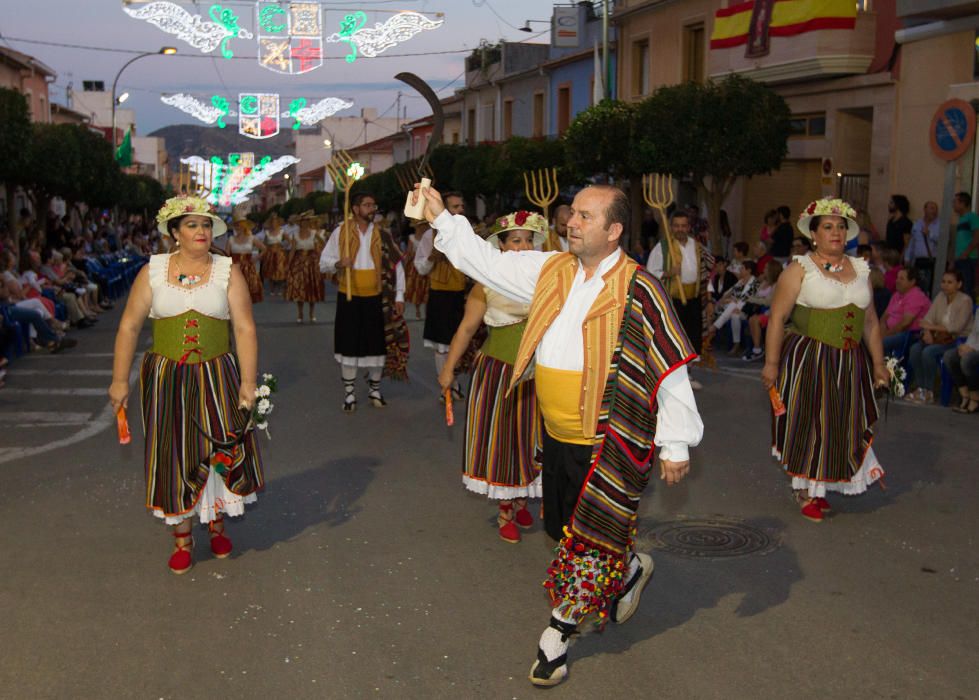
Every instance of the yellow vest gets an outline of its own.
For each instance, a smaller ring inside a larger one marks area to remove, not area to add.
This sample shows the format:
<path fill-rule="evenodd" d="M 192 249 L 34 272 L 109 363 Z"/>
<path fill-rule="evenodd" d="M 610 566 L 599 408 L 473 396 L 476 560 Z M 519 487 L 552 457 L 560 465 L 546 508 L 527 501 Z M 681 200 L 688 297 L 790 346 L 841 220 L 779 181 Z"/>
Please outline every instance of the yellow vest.
<path fill-rule="evenodd" d="M 623 251 L 618 261 L 603 277 L 605 284 L 589 310 L 582 325 L 584 364 L 578 394 L 578 407 L 581 417 L 583 440 L 590 441 L 594 440 L 604 390 L 618 336 L 629 285 L 636 264 Z M 545 262 L 536 286 L 527 324 L 518 352 L 510 388 L 532 375 L 531 362 L 543 336 L 559 314 L 567 298 L 580 264 L 576 256 L 570 253 L 562 253 L 551 257 Z M 552 415 L 551 425 L 564 421 L 560 417 Z M 548 419 L 544 405 L 540 406 L 546 423 Z"/>
<path fill-rule="evenodd" d="M 464 274 L 455 268 L 452 264 L 445 260 L 441 260 L 434 265 L 429 275 L 430 289 L 438 291 L 454 291 L 456 292 L 465 290 L 465 278 Z"/>
<path fill-rule="evenodd" d="M 381 238 L 376 224 L 373 229 L 370 243 L 371 255 L 375 268 L 371 270 L 350 270 L 350 295 L 355 296 L 375 296 L 381 293 Z M 338 233 L 340 237 L 338 242 L 341 257 L 348 257 L 352 260 L 356 258 L 360 245 L 360 238 L 356 223 L 352 221 L 348 221 L 343 225 Z M 348 291 L 346 270 L 341 270 L 336 274 L 336 279 L 340 292 L 346 294 Z"/>

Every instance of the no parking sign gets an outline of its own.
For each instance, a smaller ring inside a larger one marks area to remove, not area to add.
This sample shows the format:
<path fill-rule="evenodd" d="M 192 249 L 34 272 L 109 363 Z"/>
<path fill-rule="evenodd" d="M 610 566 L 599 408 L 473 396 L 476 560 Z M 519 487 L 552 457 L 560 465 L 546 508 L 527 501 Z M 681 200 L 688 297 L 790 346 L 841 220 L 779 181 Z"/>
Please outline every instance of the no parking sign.
<path fill-rule="evenodd" d="M 959 99 L 952 99 L 942 104 L 935 113 L 930 127 L 930 140 L 933 153 L 940 158 L 947 161 L 954 161 L 963 155 L 971 145 L 975 136 L 976 122 L 975 110 L 969 103 Z"/>

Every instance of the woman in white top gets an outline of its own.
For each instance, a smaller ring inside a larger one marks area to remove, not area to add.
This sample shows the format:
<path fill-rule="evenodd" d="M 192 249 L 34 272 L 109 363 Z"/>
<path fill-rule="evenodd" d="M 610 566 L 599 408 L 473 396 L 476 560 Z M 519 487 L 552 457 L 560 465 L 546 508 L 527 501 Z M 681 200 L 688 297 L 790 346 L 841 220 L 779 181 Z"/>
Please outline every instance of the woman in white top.
<path fill-rule="evenodd" d="M 854 209 L 840 199 L 821 199 L 810 204 L 799 217 L 798 228 L 815 246 L 813 253 L 796 257 L 779 278 L 771 305 L 762 380 L 768 389 L 774 387 L 786 410 L 783 414 L 773 410 L 773 453 L 790 476 L 805 518 L 819 523 L 830 508 L 825 496 L 829 490 L 849 494 L 862 493 L 884 473 L 872 450 L 873 426 L 879 416 L 873 388 L 887 385 L 890 377 L 885 365 L 880 325 L 874 307 L 867 262 L 844 254 L 845 244 L 860 233 Z M 785 323 L 791 318 L 792 325 L 786 334 Z"/>
<path fill-rule="evenodd" d="M 255 433 L 244 429 L 256 396 L 257 338 L 248 287 L 243 275 L 228 257 L 211 252 L 212 235 L 224 233 L 226 226 L 211 210 L 205 199 L 178 196 L 167 201 L 157 216 L 158 230 L 175 239 L 176 253 L 154 255 L 138 275 L 129 296 L 116 339 L 110 399 L 115 410 L 126 409 L 129 391 L 128 377 L 141 328 L 147 316 L 153 319 L 153 348 L 143 356 L 140 375 L 140 391 L 146 446 L 147 508 L 173 528 L 176 546 L 169 560 L 170 570 L 180 575 L 193 567 L 192 516 L 209 525 L 211 552 L 220 559 L 229 556 L 233 545 L 224 533 L 223 515 L 243 515 L 245 503 L 253 502 L 264 481 Z M 230 348 L 232 330 L 236 353 Z"/>
<path fill-rule="evenodd" d="M 261 302 L 263 298 L 263 287 L 262 280 L 254 263 L 253 256 L 254 250 L 264 251 L 265 246 L 252 235 L 254 223 L 246 219 L 241 219 L 233 222 L 234 235 L 228 237 L 226 252 L 231 256 L 233 263 L 237 264 L 248 286 L 250 297 L 253 304 Z"/>
<path fill-rule="evenodd" d="M 285 241 L 288 237 L 282 227 L 282 220 L 274 211 L 265 222 L 265 237 L 264 244 L 265 248 L 261 256 L 261 273 L 263 280 L 270 281 L 270 291 L 272 295 L 281 295 L 286 278 L 287 268 L 287 255 L 284 245 Z"/>
<path fill-rule="evenodd" d="M 488 326 L 488 336 L 482 345 L 473 365 L 468 402 L 462 484 L 468 489 L 498 501 L 498 535 L 506 542 L 517 543 L 522 539 L 518 527 L 529 528 L 534 520 L 527 508 L 527 499 L 541 497 L 540 456 L 542 449 L 542 425 L 533 379 L 522 383 L 508 393 L 518 348 L 527 322 L 530 304 L 512 300 L 495 291 L 477 283 L 468 296 L 463 319 L 452 339 L 445 364 L 438 377 L 443 392 L 450 391 L 455 383 L 455 369 L 482 324 Z M 533 251 L 545 242 L 547 223 L 543 216 L 535 213 L 518 225 L 515 212 L 498 220 L 487 239 L 503 251 Z"/>

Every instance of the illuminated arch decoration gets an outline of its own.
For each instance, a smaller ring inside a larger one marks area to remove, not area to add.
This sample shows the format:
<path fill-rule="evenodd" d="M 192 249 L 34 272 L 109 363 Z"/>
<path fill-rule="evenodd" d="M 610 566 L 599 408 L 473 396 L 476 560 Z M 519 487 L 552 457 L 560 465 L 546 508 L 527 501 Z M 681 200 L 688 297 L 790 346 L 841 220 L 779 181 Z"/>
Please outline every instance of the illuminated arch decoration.
<path fill-rule="evenodd" d="M 226 124 L 224 118 L 228 116 L 235 116 L 237 112 L 231 112 L 228 100 L 218 95 L 213 96 L 209 105 L 188 94 L 182 93 L 171 95 L 165 95 L 160 98 L 163 103 L 174 107 L 207 124 L 215 124 L 221 128 L 225 128 Z"/>
<path fill-rule="evenodd" d="M 174 36 L 204 53 L 209 53 L 220 47 L 223 56 L 230 59 L 234 56 L 230 48 L 230 42 L 232 38 L 251 39 L 254 34 L 238 26 L 238 18 L 232 11 L 217 4 L 210 6 L 208 14 L 210 21 L 200 15 L 192 14 L 178 5 L 164 0 L 156 0 L 137 8 L 123 7 L 124 12 L 133 18 L 143 20 Z"/>
<path fill-rule="evenodd" d="M 187 165 L 198 193 L 216 206 L 233 206 L 244 202 L 255 189 L 283 170 L 301 161 L 292 155 L 281 156 L 275 159 L 270 156 L 264 156 L 256 165 L 253 153 L 231 153 L 226 163 L 220 156 L 214 156 L 209 159 L 193 156 L 181 159 L 181 163 Z"/>
<path fill-rule="evenodd" d="M 297 130 L 302 126 L 311 126 L 332 115 L 353 106 L 353 102 L 338 98 L 329 97 L 320 100 L 308 106 L 305 98 L 298 98 L 291 101 L 287 112 L 283 112 L 281 116 L 293 118 L 294 122 L 292 128 Z"/>
<path fill-rule="evenodd" d="M 279 95 L 274 93 L 240 93 L 238 100 L 238 111 L 239 133 L 250 138 L 261 139 L 272 137 L 279 133 L 279 120 L 280 116 L 279 103 Z"/>
<path fill-rule="evenodd" d="M 263 93 L 246 93 L 239 95 L 238 111 L 234 111 L 225 97 L 218 95 L 212 96 L 208 104 L 191 95 L 184 93 L 162 96 L 161 101 L 180 110 L 206 124 L 213 124 L 221 128 L 226 128 L 225 117 L 239 117 L 239 133 L 252 138 L 267 138 L 278 133 L 279 125 L 278 117 L 293 119 L 292 128 L 297 130 L 303 126 L 312 126 L 325 118 L 354 105 L 352 101 L 331 97 L 321 99 L 311 104 L 303 97 L 292 99 L 287 110 L 279 112 L 276 119 L 272 119 L 278 109 L 280 95 Z"/>
<path fill-rule="evenodd" d="M 360 54 L 366 57 L 375 57 L 390 48 L 411 38 L 422 31 L 436 29 L 444 23 L 440 13 L 437 14 L 438 19 L 433 20 L 418 12 L 408 11 L 397 13 L 382 23 L 376 23 L 374 27 L 365 27 L 367 17 L 364 12 L 359 11 L 344 16 L 340 23 L 340 31 L 330 35 L 324 40 L 328 43 L 346 43 L 350 49 L 345 59 L 349 63 L 353 63 Z"/>
<path fill-rule="evenodd" d="M 318 3 L 302 2 L 291 2 L 284 5 L 277 2 L 263 2 L 256 4 L 256 28 L 258 40 L 258 61 L 260 66 L 272 71 L 285 74 L 302 74 L 319 68 L 323 63 L 322 9 Z"/>

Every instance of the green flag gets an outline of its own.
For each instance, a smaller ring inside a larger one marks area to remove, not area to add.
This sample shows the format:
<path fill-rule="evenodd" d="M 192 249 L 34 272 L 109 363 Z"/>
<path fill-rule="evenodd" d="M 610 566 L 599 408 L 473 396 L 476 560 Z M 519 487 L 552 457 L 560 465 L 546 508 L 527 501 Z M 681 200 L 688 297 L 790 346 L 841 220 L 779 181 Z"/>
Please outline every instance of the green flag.
<path fill-rule="evenodd" d="M 116 150 L 115 155 L 115 160 L 120 167 L 127 167 L 132 165 L 133 161 L 133 152 L 131 136 L 132 131 L 130 128 L 126 133 L 121 143 Z"/>

